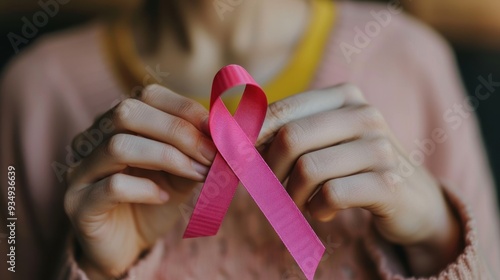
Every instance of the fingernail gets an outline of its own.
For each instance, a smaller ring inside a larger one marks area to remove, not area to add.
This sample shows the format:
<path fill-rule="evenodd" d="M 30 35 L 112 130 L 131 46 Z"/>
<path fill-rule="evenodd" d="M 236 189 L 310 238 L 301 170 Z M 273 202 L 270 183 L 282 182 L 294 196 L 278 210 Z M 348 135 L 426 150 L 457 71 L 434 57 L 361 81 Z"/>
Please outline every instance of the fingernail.
<path fill-rule="evenodd" d="M 168 193 L 162 190 L 161 190 L 159 194 L 159 197 L 161 201 L 165 202 L 169 200 L 169 196 Z"/>
<path fill-rule="evenodd" d="M 206 166 L 199 163 L 195 161 L 192 161 L 192 165 L 195 171 L 199 174 L 203 176 L 206 176 L 208 173 L 209 169 L 210 168 Z"/>
<path fill-rule="evenodd" d="M 215 157 L 216 153 L 216 148 L 212 141 L 207 139 L 203 139 L 199 149 L 201 154 L 204 158 L 208 160 L 208 162 L 212 162 Z"/>

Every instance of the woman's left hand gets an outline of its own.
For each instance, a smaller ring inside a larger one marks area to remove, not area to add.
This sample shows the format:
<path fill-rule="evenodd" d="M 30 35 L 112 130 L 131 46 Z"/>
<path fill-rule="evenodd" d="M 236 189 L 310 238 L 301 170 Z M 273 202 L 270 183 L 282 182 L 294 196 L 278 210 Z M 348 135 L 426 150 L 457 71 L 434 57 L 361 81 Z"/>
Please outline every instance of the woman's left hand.
<path fill-rule="evenodd" d="M 384 238 L 392 242 L 405 246 L 408 250 L 411 266 L 420 274 L 429 274 L 442 268 L 432 268 L 428 266 L 445 266 L 457 256 L 460 245 L 460 232 L 457 221 L 446 201 L 438 183 L 426 170 L 423 166 L 413 166 L 413 172 L 401 172 L 400 167 L 409 162 L 406 154 L 391 132 L 386 122 L 378 110 L 368 104 L 359 90 L 351 85 L 342 85 L 336 87 L 299 94 L 277 102 L 270 105 L 257 145 L 263 156 L 278 178 L 282 181 L 291 197 L 300 209 L 308 211 L 313 218 L 323 221 L 332 220 L 337 211 L 353 208 L 362 208 L 372 212 L 377 229 Z M 436 253 L 437 259 L 444 263 L 440 265 L 433 257 Z"/>

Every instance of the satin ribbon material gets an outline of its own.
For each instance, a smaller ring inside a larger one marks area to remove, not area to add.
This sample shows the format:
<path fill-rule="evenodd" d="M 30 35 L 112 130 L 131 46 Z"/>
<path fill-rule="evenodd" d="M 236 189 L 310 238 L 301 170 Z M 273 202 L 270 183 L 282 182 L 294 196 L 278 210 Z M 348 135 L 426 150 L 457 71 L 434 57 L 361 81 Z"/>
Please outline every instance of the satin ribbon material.
<path fill-rule="evenodd" d="M 228 209 L 240 180 L 283 242 L 305 275 L 309 280 L 313 279 L 317 267 L 323 255 L 325 248 L 307 221 L 269 167 L 254 146 L 263 123 L 267 109 L 267 99 L 263 91 L 245 69 L 237 65 L 228 65 L 220 70 L 216 75 L 213 82 L 210 102 L 209 125 L 211 136 L 218 151 L 201 192 L 190 220 L 184 234 L 184 238 L 211 236 L 216 234 Z M 233 117 L 227 109 L 220 97 L 226 91 L 237 86 L 245 86 L 244 94 Z"/>

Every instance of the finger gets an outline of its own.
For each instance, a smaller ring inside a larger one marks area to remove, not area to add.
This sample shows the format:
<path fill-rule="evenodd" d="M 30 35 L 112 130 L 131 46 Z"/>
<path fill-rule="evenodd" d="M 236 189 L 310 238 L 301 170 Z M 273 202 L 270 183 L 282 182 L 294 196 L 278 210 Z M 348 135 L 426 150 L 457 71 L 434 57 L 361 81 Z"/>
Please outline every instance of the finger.
<path fill-rule="evenodd" d="M 311 197 L 317 190 L 320 185 L 329 180 L 347 176 L 368 171 L 379 170 L 383 168 L 390 168 L 394 162 L 393 158 L 395 154 L 393 148 L 388 140 L 380 139 L 362 139 L 315 151 L 301 156 L 296 162 L 290 174 L 287 186 L 287 190 L 291 197 L 302 211 Z"/>
<path fill-rule="evenodd" d="M 324 112 L 295 121 L 287 124 L 280 129 L 269 146 L 263 153 L 265 159 L 278 178 L 282 180 L 287 176 L 297 159 L 302 155 L 308 152 L 317 150 L 366 136 L 374 137 L 385 132 L 385 121 L 381 114 L 372 107 L 365 105 L 359 106 L 351 106 L 345 107 L 335 110 Z"/>
<path fill-rule="evenodd" d="M 353 208 L 363 208 L 371 212 L 375 215 L 382 217 L 394 210 L 390 202 L 392 197 L 385 187 L 384 179 L 380 174 L 372 172 L 368 172 L 330 180 L 323 184 L 319 190 L 309 202 L 307 208 L 313 218 L 323 221 L 331 220 L 337 211 Z"/>
<path fill-rule="evenodd" d="M 169 144 L 175 147 L 185 154 L 191 157 L 201 163 L 206 165 L 210 165 L 214 158 L 216 153 L 216 148 L 212 141 L 200 131 L 191 123 L 179 117 L 170 115 L 143 103 L 139 103 L 146 107 L 143 112 L 142 116 L 130 116 L 128 121 L 124 122 L 123 128 L 127 131 L 133 131 L 143 136 Z"/>
<path fill-rule="evenodd" d="M 209 135 L 208 122 L 208 110 L 196 101 L 175 93 L 168 89 L 157 84 L 153 84 L 146 87 L 141 94 L 140 100 L 149 105 L 162 111 L 186 120 L 195 126 L 199 130 Z"/>
<path fill-rule="evenodd" d="M 274 135 L 284 124 L 315 114 L 329 110 L 337 109 L 347 105 L 354 105 L 365 104 L 366 102 L 361 92 L 354 85 L 347 84 L 337 86 L 320 90 L 314 90 L 292 96 L 276 102 L 269 105 L 264 123 L 256 143 L 257 147 L 269 141 Z"/>
<path fill-rule="evenodd" d="M 85 194 L 81 199 L 81 214 L 90 215 L 96 215 L 107 212 L 116 206 L 121 203 L 161 204 L 167 201 L 169 198 L 168 194 L 152 181 L 146 178 L 136 177 L 118 173 L 101 180 L 83 190 Z"/>
<path fill-rule="evenodd" d="M 68 180 L 74 184 L 89 184 L 123 170 L 127 167 L 135 167 L 150 170 L 159 170 L 192 180 L 203 181 L 208 171 L 208 167 L 204 166 L 188 157 L 173 146 L 138 136 L 127 134 L 118 134 L 111 137 L 107 142 L 96 149 L 73 170 L 69 174 Z"/>
<path fill-rule="evenodd" d="M 112 134 L 123 133 L 131 133 L 138 134 L 175 146 L 181 151 L 205 165 L 209 165 L 215 156 L 216 150 L 211 140 L 207 137 L 192 124 L 184 119 L 166 113 L 135 99 L 126 99 L 102 116 L 88 129 L 76 137 L 72 144 L 74 150 L 84 157 L 90 154 L 96 147 L 109 138 Z M 113 129 L 112 133 L 105 133 L 111 129 L 102 126 L 109 123 Z"/>

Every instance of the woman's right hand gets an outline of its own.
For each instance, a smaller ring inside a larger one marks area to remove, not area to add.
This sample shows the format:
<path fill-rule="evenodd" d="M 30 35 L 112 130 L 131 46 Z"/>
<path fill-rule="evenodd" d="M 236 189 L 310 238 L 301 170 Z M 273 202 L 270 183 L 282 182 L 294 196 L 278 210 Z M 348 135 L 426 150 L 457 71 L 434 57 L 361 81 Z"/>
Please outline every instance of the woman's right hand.
<path fill-rule="evenodd" d="M 99 118 L 89 130 L 98 129 L 104 118 L 108 118 L 114 126 L 113 132 L 105 136 L 99 145 L 93 146 L 90 153 L 82 159 L 79 165 L 69 171 L 67 176 L 68 188 L 64 198 L 65 210 L 73 225 L 74 230 L 83 254 L 78 261 L 91 279 L 116 277 L 127 271 L 144 251 L 152 247 L 156 240 L 167 233 L 181 215 L 178 206 L 189 198 L 193 188 L 204 180 L 216 152 L 215 146 L 208 136 L 208 111 L 200 104 L 160 86 L 154 85 L 146 88 L 139 99 L 126 99 Z M 73 149 L 77 150 L 88 134 L 84 132 L 73 139 Z"/>

